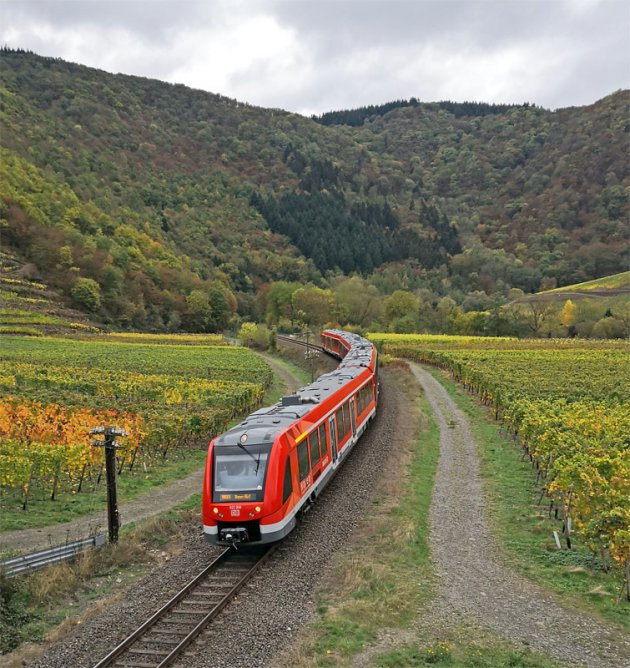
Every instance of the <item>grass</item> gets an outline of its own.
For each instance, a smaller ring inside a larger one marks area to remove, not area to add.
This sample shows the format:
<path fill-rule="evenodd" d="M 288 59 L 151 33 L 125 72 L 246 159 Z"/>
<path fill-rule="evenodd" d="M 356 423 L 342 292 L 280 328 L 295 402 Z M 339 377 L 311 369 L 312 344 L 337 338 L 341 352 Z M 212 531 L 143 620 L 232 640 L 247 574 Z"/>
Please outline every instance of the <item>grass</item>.
<path fill-rule="evenodd" d="M 52 502 L 47 494 L 30 498 L 27 510 L 22 511 L 18 492 L 12 495 L 5 493 L 2 502 L 2 512 L 0 516 L 0 531 L 5 531 L 41 527 L 66 522 L 82 516 L 100 511 L 106 507 L 106 486 L 104 476 L 100 484 L 93 493 L 87 483 L 85 487 L 86 491 L 76 494 L 62 490 Z M 118 500 L 122 504 L 154 489 L 173 482 L 186 476 L 204 465 L 207 451 L 205 447 L 199 449 L 178 451 L 177 456 L 170 456 L 162 465 L 154 467 L 145 473 L 141 467 L 130 474 L 126 472 L 117 478 Z"/>
<path fill-rule="evenodd" d="M 515 569 L 530 579 L 559 594 L 566 605 L 576 605 L 609 621 L 630 628 L 630 603 L 618 601 L 622 586 L 620 572 L 605 572 L 587 549 L 575 539 L 573 550 L 557 550 L 552 532 L 560 530 L 559 522 L 549 517 L 546 505 L 539 505 L 540 492 L 533 469 L 518 445 L 506 436 L 500 426 L 485 409 L 442 373 L 434 369 L 427 369 L 439 380 L 462 411 L 467 415 L 481 455 L 482 469 L 489 501 L 490 516 L 504 557 Z"/>
<path fill-rule="evenodd" d="M 59 318 L 36 312 L 19 309 L 0 309 L 0 320 L 5 320 L 4 325 L 69 325 L 68 322 Z"/>
<path fill-rule="evenodd" d="M 544 668 L 558 664 L 526 650 L 515 650 L 500 642 L 495 642 L 489 645 L 472 641 L 464 646 L 442 641 L 428 643 L 408 645 L 396 650 L 380 655 L 374 663 L 380 668 L 408 668 L 437 665 L 458 668 Z"/>
<path fill-rule="evenodd" d="M 45 641 L 57 641 L 73 628 L 104 608 L 124 589 L 177 552 L 184 532 L 191 524 L 198 525 L 201 494 L 196 494 L 185 502 L 167 512 L 134 525 L 128 525 L 122 530 L 118 543 L 87 552 L 74 562 L 53 566 L 28 576 L 0 581 L 0 652 L 4 654 L 25 644 L 22 649 L 5 658 L 2 665 L 21 666 L 26 659 L 33 660 L 44 651 L 45 645 L 28 645 Z"/>
<path fill-rule="evenodd" d="M 293 362 L 291 358 L 286 357 L 283 350 L 283 356 L 276 354 L 269 354 L 277 363 L 290 373 L 295 376 L 305 385 L 310 383 L 310 371 L 306 371 L 305 369 L 298 366 Z"/>
<path fill-rule="evenodd" d="M 581 283 L 553 289 L 537 294 L 545 294 L 559 292 L 565 292 L 601 289 L 617 289 L 630 287 L 630 271 L 620 273 Z"/>
<path fill-rule="evenodd" d="M 42 331 L 38 329 L 32 327 L 28 327 L 19 325 L 0 325 L 0 335 L 10 335 L 33 336 L 42 336 Z"/>
<path fill-rule="evenodd" d="M 407 476 L 393 475 L 377 493 L 367 521 L 353 533 L 354 539 L 350 550 L 334 564 L 333 571 L 320 596 L 317 617 L 308 630 L 298 650 L 299 659 L 294 657 L 289 665 L 330 666 L 344 665 L 376 639 L 379 630 L 385 627 L 409 628 L 414 621 L 417 609 L 430 602 L 434 584 L 428 545 L 429 507 L 439 448 L 439 435 L 426 401 L 422 398 L 415 403 L 414 414 L 409 417 L 421 430 L 408 451 L 395 455 L 406 463 Z M 411 379 L 400 371 L 395 371 L 409 387 L 413 387 Z"/>

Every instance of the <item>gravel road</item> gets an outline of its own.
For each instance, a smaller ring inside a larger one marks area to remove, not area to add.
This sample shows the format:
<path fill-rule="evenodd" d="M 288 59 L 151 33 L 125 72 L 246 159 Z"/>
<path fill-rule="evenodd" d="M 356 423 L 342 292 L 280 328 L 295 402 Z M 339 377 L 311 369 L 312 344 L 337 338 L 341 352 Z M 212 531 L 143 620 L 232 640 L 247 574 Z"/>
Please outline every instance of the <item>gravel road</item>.
<path fill-rule="evenodd" d="M 608 627 L 588 615 L 564 606 L 558 598 L 511 571 L 500 563 L 484 510 L 485 501 L 478 456 L 467 418 L 457 407 L 440 383 L 418 365 L 410 364 L 413 373 L 422 387 L 433 410 L 440 429 L 440 454 L 430 513 L 430 543 L 436 571 L 440 579 L 439 602 L 447 615 L 455 616 L 462 613 L 511 641 L 519 641 L 558 660 L 591 668 L 615 668 L 630 665 L 630 639 L 619 631 Z"/>
<path fill-rule="evenodd" d="M 269 665 L 275 655 L 291 644 L 299 629 L 314 613 L 313 595 L 316 585 L 329 566 L 332 555 L 342 547 L 367 510 L 384 470 L 396 466 L 398 455 L 408 443 L 410 432 L 396 428 L 405 418 L 406 396 L 388 380 L 386 369 L 382 376 L 382 400 L 378 417 L 357 445 L 348 460 L 331 482 L 323 496 L 260 572 L 225 610 L 217 621 L 191 648 L 191 652 L 180 665 L 190 668 L 252 668 Z M 117 603 L 79 627 L 63 641 L 52 647 L 35 665 L 42 668 L 80 667 L 92 665 L 95 659 L 105 654 L 184 583 L 199 571 L 217 551 L 203 542 L 199 526 L 186 539 L 186 549 L 163 568 L 156 570 L 126 592 Z"/>

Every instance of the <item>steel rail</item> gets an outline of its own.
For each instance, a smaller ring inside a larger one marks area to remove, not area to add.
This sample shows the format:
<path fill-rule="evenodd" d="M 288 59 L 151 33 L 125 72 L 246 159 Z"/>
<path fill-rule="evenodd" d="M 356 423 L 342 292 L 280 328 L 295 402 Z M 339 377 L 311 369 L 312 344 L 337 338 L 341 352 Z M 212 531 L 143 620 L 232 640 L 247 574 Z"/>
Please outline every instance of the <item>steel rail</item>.
<path fill-rule="evenodd" d="M 277 340 L 284 343 L 293 344 L 307 348 L 311 348 L 317 350 L 321 352 L 326 352 L 322 346 L 317 345 L 310 343 L 307 344 L 305 341 L 281 335 L 277 335 Z"/>
<path fill-rule="evenodd" d="M 133 648 L 137 643 L 160 644 L 160 641 L 147 640 L 146 637 L 159 622 L 176 623 L 168 621 L 169 613 L 179 604 L 185 602 L 186 598 L 190 595 L 224 564 L 229 564 L 231 558 L 251 554 L 243 551 L 237 551 L 230 547 L 225 550 L 164 605 L 99 662 L 93 668 L 103 668 L 114 665 L 121 659 L 121 666 L 150 666 L 154 668 L 164 668 L 172 663 L 183 652 L 234 597 L 252 576 L 271 555 L 275 549 L 275 545 L 262 551 L 259 557 L 228 591 L 204 616 L 181 640 L 167 642 L 176 645 L 170 650 L 163 651 L 145 650 L 136 650 L 136 652 L 156 657 L 157 663 L 140 663 L 123 657 L 130 650 L 133 655 Z M 162 631 L 164 635 L 175 637 L 181 635 L 183 631 Z M 183 622 L 177 622 L 181 626 Z"/>

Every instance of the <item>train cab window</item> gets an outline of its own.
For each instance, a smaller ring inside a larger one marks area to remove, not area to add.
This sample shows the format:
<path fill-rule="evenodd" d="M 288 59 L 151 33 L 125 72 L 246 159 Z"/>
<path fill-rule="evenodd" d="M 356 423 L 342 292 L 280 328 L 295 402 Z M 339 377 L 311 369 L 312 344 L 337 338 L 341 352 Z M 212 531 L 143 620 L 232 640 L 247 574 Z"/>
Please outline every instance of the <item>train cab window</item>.
<path fill-rule="evenodd" d="M 306 439 L 298 445 L 298 457 L 299 475 L 300 481 L 304 480 L 308 476 L 310 468 L 309 469 L 309 464 L 308 443 Z"/>
<path fill-rule="evenodd" d="M 328 450 L 327 445 L 326 429 L 325 424 L 321 424 L 319 428 L 319 437 L 321 452 L 321 457 L 326 456 Z"/>
<path fill-rule="evenodd" d="M 284 478 L 283 489 L 283 505 L 289 499 L 293 491 L 293 487 L 291 473 L 290 457 L 287 456 Z"/>
<path fill-rule="evenodd" d="M 214 484 L 213 495 L 214 502 L 233 499 L 234 495 L 245 495 L 252 500 L 262 500 L 264 496 L 264 490 L 267 465 L 271 450 L 271 444 L 252 444 L 245 447 L 241 445 L 216 447 L 214 451 L 214 461 L 213 480 Z"/>
<path fill-rule="evenodd" d="M 320 458 L 320 453 L 318 435 L 317 429 L 310 434 L 309 439 L 309 445 L 311 465 L 313 468 Z"/>

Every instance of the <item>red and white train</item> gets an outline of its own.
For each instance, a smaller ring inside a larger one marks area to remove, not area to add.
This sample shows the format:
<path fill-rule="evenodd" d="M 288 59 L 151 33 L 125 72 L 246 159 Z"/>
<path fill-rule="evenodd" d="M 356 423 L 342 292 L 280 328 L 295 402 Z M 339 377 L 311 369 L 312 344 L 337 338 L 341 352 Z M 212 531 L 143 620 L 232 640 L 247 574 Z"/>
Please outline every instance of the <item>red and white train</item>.
<path fill-rule="evenodd" d="M 260 409 L 247 417 L 243 422 L 211 441 L 209 446 L 203 490 L 202 513 L 205 538 L 211 543 L 225 545 L 244 543 L 254 545 L 275 542 L 285 537 L 295 526 L 299 513 L 316 499 L 358 440 L 376 414 L 378 402 L 378 362 L 377 351 L 371 342 L 355 334 L 336 330 L 325 330 L 321 336 L 321 344 L 326 351 L 342 360 L 335 371 L 322 375 L 314 382 L 270 407 Z"/>

